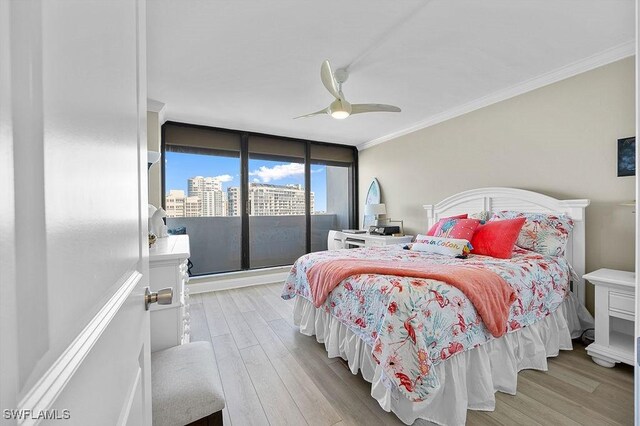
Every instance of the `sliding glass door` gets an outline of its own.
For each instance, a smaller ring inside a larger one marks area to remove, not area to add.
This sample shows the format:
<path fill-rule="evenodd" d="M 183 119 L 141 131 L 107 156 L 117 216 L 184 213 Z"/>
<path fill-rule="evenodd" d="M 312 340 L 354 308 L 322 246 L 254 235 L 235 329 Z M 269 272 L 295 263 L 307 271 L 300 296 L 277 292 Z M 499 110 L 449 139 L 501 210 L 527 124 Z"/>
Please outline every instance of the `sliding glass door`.
<path fill-rule="evenodd" d="M 327 239 L 329 231 L 347 229 L 357 226 L 357 221 L 353 222 L 353 218 L 355 214 L 354 179 L 355 166 L 354 151 L 347 147 L 338 147 L 322 145 L 310 145 L 310 180 L 311 190 L 314 195 L 314 207 L 311 211 L 311 251 L 327 250 Z"/>
<path fill-rule="evenodd" d="M 248 139 L 249 163 L 248 201 L 249 227 L 249 247 L 250 269 L 286 265 L 291 265 L 296 259 L 306 253 L 306 216 L 307 212 L 305 182 L 305 158 L 306 144 L 277 138 L 250 135 Z"/>
<path fill-rule="evenodd" d="M 169 229 L 174 233 L 184 232 L 190 235 L 191 246 L 192 274 L 201 275 L 240 270 L 290 265 L 299 257 L 309 252 L 326 249 L 327 234 L 330 229 L 343 229 L 356 226 L 355 173 L 357 155 L 356 148 L 243 132 L 168 122 L 163 125 L 163 197 Z"/>

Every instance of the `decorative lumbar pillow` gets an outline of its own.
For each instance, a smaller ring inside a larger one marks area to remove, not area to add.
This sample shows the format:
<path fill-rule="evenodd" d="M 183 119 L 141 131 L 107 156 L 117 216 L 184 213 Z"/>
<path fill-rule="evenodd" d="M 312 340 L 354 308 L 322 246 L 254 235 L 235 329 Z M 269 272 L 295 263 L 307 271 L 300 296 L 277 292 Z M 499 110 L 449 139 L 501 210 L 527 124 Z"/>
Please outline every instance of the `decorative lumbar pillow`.
<path fill-rule="evenodd" d="M 469 215 L 465 214 L 461 214 L 461 215 L 452 216 L 450 217 L 442 218 L 431 227 L 427 233 L 427 236 L 433 236 L 440 222 L 444 220 L 453 219 L 467 219 Z"/>
<path fill-rule="evenodd" d="M 469 241 L 465 239 L 461 239 L 445 238 L 421 235 L 416 236 L 416 242 L 411 245 L 411 250 L 432 253 L 455 257 L 466 257 L 469 253 L 472 247 Z"/>
<path fill-rule="evenodd" d="M 525 218 L 525 222 L 519 234 L 516 245 L 522 248 L 536 252 L 544 255 L 559 256 L 563 256 L 565 252 L 569 236 L 574 224 L 570 217 L 563 215 L 554 215 L 542 213 L 527 213 L 511 211 L 502 211 L 494 214 L 491 220 L 497 220 L 519 218 Z"/>
<path fill-rule="evenodd" d="M 433 234 L 428 236 L 433 236 L 445 238 L 465 239 L 470 241 L 476 229 L 480 223 L 480 221 L 476 219 L 468 219 L 446 218 L 438 221 Z"/>
<path fill-rule="evenodd" d="M 514 246 L 521 230 L 525 222 L 525 218 L 518 218 L 514 219 L 509 219 L 490 221 L 483 225 L 478 226 L 470 242 L 473 247 L 472 254 L 486 255 L 491 257 L 504 259 L 511 258 Z"/>

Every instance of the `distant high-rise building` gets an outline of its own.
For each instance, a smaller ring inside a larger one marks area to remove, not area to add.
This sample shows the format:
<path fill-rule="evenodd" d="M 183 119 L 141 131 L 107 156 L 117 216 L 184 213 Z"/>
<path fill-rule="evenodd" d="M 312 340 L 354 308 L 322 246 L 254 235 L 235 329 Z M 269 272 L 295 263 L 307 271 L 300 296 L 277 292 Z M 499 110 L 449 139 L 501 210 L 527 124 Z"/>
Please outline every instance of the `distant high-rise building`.
<path fill-rule="evenodd" d="M 240 216 L 240 187 L 230 187 L 227 191 L 227 206 L 228 216 Z"/>
<path fill-rule="evenodd" d="M 305 191 L 302 185 L 297 184 L 283 185 L 278 185 L 259 183 L 249 183 L 249 203 L 250 215 L 257 216 L 298 215 L 305 215 Z M 310 211 L 314 211 L 314 193 L 311 191 Z"/>
<path fill-rule="evenodd" d="M 222 185 L 217 179 L 199 176 L 188 179 L 188 196 L 181 190 L 170 190 L 165 202 L 168 217 L 200 217 L 223 216 L 241 216 L 240 187 L 229 187 L 226 192 L 222 191 Z M 257 183 L 249 183 L 249 214 L 255 216 L 305 215 L 305 190 L 301 184 L 280 185 Z M 314 213 L 314 193 L 310 192 L 310 211 Z"/>
<path fill-rule="evenodd" d="M 185 212 L 184 217 L 202 217 L 202 202 L 198 196 L 187 196 L 184 202 L 185 208 Z"/>
<path fill-rule="evenodd" d="M 219 179 L 212 177 L 207 177 L 198 176 L 188 179 L 188 197 L 199 197 L 201 208 L 201 212 L 200 216 L 210 217 L 211 216 L 227 216 L 226 199 L 226 195 L 222 189 L 222 183 Z"/>
<path fill-rule="evenodd" d="M 199 196 L 202 192 L 207 191 L 222 191 L 222 183 L 218 178 L 210 177 L 197 176 L 188 179 L 188 196 Z"/>
<path fill-rule="evenodd" d="M 165 210 L 167 214 L 167 217 L 185 217 L 185 194 L 183 190 L 175 190 L 171 189 L 165 198 Z"/>

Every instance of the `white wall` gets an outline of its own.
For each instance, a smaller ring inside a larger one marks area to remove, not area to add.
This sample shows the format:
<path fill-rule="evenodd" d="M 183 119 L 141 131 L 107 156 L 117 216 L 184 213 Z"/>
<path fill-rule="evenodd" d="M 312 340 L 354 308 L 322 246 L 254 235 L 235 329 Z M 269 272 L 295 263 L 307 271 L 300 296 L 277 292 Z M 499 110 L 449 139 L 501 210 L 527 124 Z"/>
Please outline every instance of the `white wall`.
<path fill-rule="evenodd" d="M 587 208 L 586 231 L 587 272 L 601 267 L 634 270 L 635 217 L 630 207 L 624 207 L 619 204 L 635 198 L 633 177 L 617 178 L 617 139 L 635 135 L 635 58 L 628 58 L 395 139 L 360 152 L 359 159 L 360 208 L 372 177 L 378 178 L 389 216 L 404 220 L 406 233 L 424 232 L 427 225 L 426 215 L 421 205 L 435 203 L 452 194 L 469 189 L 488 186 L 506 186 L 533 190 L 562 199 L 589 198 L 593 203 Z M 587 307 L 593 307 L 593 288 L 587 287 Z"/>
<path fill-rule="evenodd" d="M 161 121 L 160 114 L 157 112 L 147 111 L 147 149 L 150 151 L 161 152 Z M 149 203 L 157 207 L 162 207 L 161 192 L 161 162 L 165 161 L 163 157 L 159 162 L 151 166 L 149 173 L 149 194 L 148 192 Z"/>

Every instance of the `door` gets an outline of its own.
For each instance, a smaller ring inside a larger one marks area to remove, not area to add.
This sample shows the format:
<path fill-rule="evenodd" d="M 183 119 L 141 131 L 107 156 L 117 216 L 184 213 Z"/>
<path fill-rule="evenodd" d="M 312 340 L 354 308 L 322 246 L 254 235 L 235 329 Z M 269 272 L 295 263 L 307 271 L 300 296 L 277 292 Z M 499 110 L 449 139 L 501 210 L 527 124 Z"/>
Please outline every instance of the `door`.
<path fill-rule="evenodd" d="M 149 327 L 149 313 L 144 309 L 143 294 L 148 283 L 146 137 L 145 2 L 136 0 L 88 1 L 54 0 L 0 1 L 0 180 L 4 188 L 0 210 L 0 289 L 0 393 L 3 424 L 151 425 Z"/>

